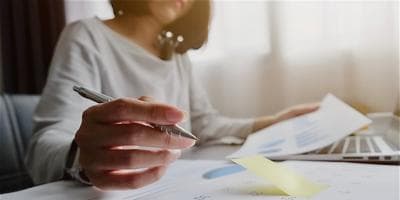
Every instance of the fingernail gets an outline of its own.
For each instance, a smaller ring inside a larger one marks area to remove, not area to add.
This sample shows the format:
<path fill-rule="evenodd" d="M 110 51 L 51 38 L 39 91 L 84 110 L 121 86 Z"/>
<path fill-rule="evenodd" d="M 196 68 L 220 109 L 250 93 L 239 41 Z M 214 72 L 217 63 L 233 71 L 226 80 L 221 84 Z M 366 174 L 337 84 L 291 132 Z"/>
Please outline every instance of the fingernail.
<path fill-rule="evenodd" d="M 182 111 L 183 115 L 183 117 L 181 121 L 181 122 L 185 122 L 189 119 L 189 115 L 187 111 Z"/>
<path fill-rule="evenodd" d="M 172 149 L 174 150 L 168 150 L 177 158 L 179 158 L 181 155 L 181 150 L 177 149 Z"/>
<path fill-rule="evenodd" d="M 182 120 L 183 116 L 183 113 L 179 111 L 174 110 L 170 109 L 172 110 L 167 110 L 166 112 L 166 116 L 167 120 L 171 122 L 176 123 Z"/>

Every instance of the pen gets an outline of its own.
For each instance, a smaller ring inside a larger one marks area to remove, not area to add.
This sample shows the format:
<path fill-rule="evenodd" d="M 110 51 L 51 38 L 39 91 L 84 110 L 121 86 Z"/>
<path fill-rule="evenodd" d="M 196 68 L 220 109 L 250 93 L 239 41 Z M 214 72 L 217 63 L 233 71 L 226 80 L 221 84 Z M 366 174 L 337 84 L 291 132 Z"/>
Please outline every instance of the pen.
<path fill-rule="evenodd" d="M 105 103 L 114 100 L 114 98 L 88 89 L 83 87 L 73 86 L 73 90 L 82 96 L 98 103 Z M 198 140 L 198 138 L 178 125 L 162 125 L 154 124 L 150 123 L 151 126 L 158 129 L 163 132 L 170 133 L 192 139 L 197 140 Z"/>

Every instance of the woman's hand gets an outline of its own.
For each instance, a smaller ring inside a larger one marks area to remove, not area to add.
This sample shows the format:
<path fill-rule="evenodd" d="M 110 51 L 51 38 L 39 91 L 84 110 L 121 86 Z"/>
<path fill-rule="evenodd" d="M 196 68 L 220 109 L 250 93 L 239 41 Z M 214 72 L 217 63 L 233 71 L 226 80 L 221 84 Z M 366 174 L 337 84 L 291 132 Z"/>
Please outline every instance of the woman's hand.
<path fill-rule="evenodd" d="M 259 130 L 267 127 L 276 123 L 295 117 L 312 112 L 316 111 L 319 107 L 319 103 L 310 103 L 306 104 L 302 104 L 287 108 L 278 113 L 273 116 L 267 116 L 261 117 L 257 119 L 256 120 L 253 126 L 253 132 L 255 132 Z"/>
<path fill-rule="evenodd" d="M 82 122 L 80 127 L 76 134 L 75 140 L 80 148 L 79 160 L 80 164 L 91 183 L 101 189 L 130 189 L 139 188 L 158 180 L 164 173 L 168 165 L 180 156 L 180 149 L 188 148 L 194 145 L 194 141 L 186 138 L 164 133 L 138 122 L 146 122 L 166 125 L 179 123 L 184 117 L 184 113 L 175 107 L 159 103 L 142 101 L 134 99 L 119 99 L 108 103 L 99 104 L 89 108 L 83 113 Z M 127 146 L 154 147 L 159 150 L 154 150 L 135 148 L 126 148 Z M 144 169 L 139 171 L 134 169 Z"/>

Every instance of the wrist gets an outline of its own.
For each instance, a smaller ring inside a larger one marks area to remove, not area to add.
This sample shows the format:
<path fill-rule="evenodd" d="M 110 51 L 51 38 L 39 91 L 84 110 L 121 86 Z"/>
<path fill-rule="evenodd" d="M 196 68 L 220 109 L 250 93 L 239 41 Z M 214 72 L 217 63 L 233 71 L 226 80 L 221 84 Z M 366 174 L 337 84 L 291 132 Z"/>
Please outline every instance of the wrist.
<path fill-rule="evenodd" d="M 87 177 L 84 171 L 80 165 L 79 160 L 79 154 L 80 150 L 75 141 L 73 141 L 71 145 L 70 151 L 68 155 L 66 166 L 66 170 L 65 171 L 71 178 L 80 182 L 87 185 L 91 185 L 90 181 Z"/>

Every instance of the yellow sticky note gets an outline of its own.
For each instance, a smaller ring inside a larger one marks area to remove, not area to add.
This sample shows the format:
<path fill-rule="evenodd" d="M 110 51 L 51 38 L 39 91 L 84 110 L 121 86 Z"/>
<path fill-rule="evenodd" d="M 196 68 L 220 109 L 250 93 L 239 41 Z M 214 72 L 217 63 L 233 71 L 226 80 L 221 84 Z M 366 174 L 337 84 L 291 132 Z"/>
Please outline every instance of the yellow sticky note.
<path fill-rule="evenodd" d="M 303 176 L 294 172 L 294 171 L 288 169 L 283 166 L 268 159 L 261 155 L 256 155 L 237 159 L 232 159 L 232 161 L 242 166 L 250 171 L 256 175 L 268 181 L 273 184 L 287 194 L 291 196 L 305 197 L 309 197 L 314 195 L 327 188 L 329 186 L 325 185 L 319 184 L 309 180 Z"/>

